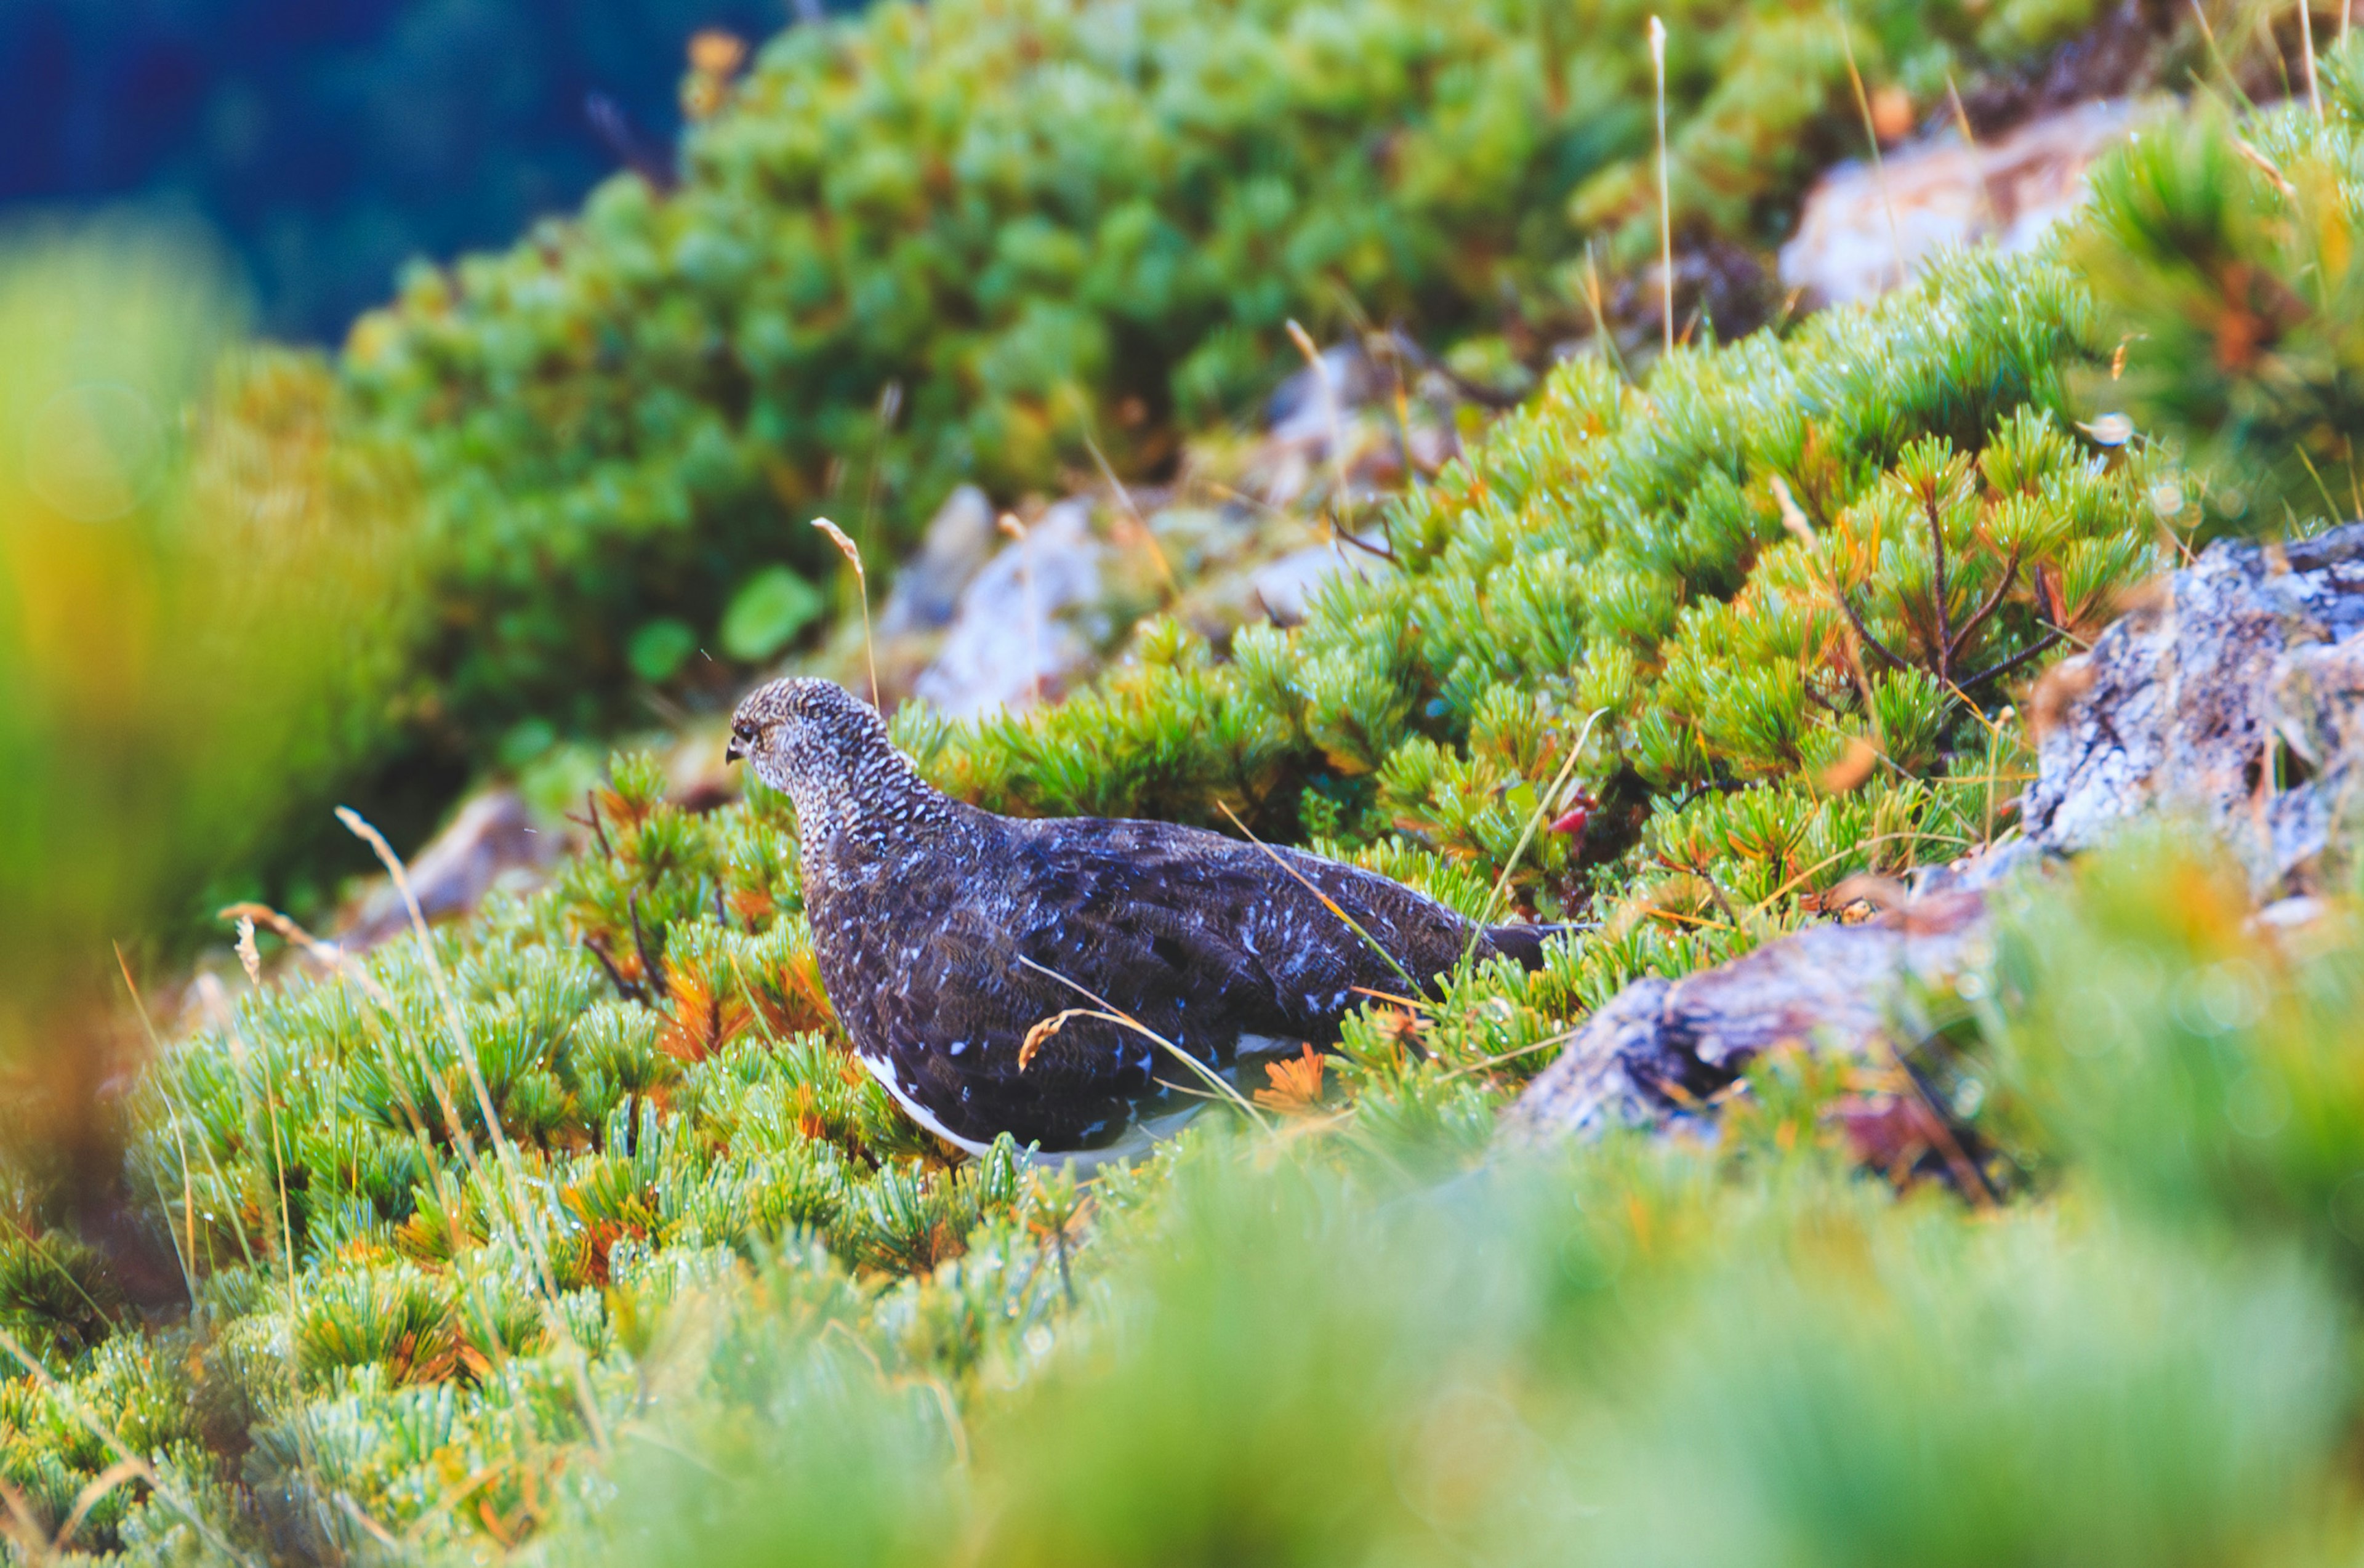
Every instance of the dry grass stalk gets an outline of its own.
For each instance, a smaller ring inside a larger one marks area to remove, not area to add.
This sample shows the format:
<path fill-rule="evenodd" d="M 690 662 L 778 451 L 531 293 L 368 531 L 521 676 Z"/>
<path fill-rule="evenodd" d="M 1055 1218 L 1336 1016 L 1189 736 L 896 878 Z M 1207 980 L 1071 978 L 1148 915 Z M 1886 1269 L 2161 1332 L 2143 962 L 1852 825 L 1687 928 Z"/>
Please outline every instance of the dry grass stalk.
<path fill-rule="evenodd" d="M 2311 0 L 2300 0 L 2297 7 L 2301 27 L 2303 66 L 2311 108 L 2320 126 L 2325 118 L 2317 77 L 2316 60 L 2311 17 Z M 2343 27 L 2345 7 L 2347 0 L 2343 0 Z"/>
<path fill-rule="evenodd" d="M 1348 484 L 1342 398 L 1329 365 L 1307 330 L 1292 317 L 1286 322 L 1286 330 L 1314 376 L 1323 402 L 1328 428 L 1328 442 L 1333 475 L 1333 494 L 1327 509 L 1333 550 L 1343 560 L 1341 513 L 1347 503 Z"/>
<path fill-rule="evenodd" d="M 827 517 L 815 517 L 810 525 L 826 535 L 850 564 L 855 575 L 863 621 L 864 646 L 873 708 L 880 707 L 879 692 L 866 585 L 866 573 L 858 546 L 839 527 Z"/>
<path fill-rule="evenodd" d="M 1890 236 L 1896 272 L 1896 284 L 1901 289 L 1909 280 L 1909 271 L 1889 185 L 1886 181 L 1876 122 L 1852 49 L 1852 36 L 1843 9 L 1835 15 L 1844 57 L 1856 101 L 1865 126 L 1876 185 L 1879 192 Z"/>
<path fill-rule="evenodd" d="M 1772 477 L 1770 485 L 1785 530 L 1802 544 L 1811 547 L 1815 539 L 1809 519 L 1796 501 L 1784 479 L 1777 474 Z"/>
<path fill-rule="evenodd" d="M 610 1451 L 608 1432 L 588 1381 L 585 1357 L 566 1318 L 542 1235 L 526 1195 L 521 1160 L 503 1129 L 489 1090 L 404 863 L 383 835 L 351 807 L 338 806 L 335 815 L 348 829 L 368 843 L 385 867 L 403 903 L 452 1038 L 454 1051 L 469 1078 L 504 1178 L 514 1226 L 531 1258 L 548 1323 L 572 1353 L 567 1358 L 586 1426 L 601 1456 Z"/>
<path fill-rule="evenodd" d="M 293 1345 L 299 1311 L 295 1269 L 292 1209 L 287 1194 L 285 1153 L 270 1051 L 263 1051 L 261 1114 L 270 1126 L 273 1172 L 282 1224 L 279 1244 L 287 1305 L 289 1342 Z M 218 979 L 209 973 L 198 977 L 196 990 L 202 1006 L 228 1040 L 242 1100 L 248 1093 L 245 1067 L 251 1057 Z"/>
<path fill-rule="evenodd" d="M 1665 59 L 1667 31 L 1661 19 L 1654 14 L 1648 22 L 1648 39 L 1655 78 L 1656 143 L 1656 168 L 1661 224 L 1661 273 L 1663 351 L 1670 356 L 1675 346 L 1669 161 L 1668 158 Z"/>
<path fill-rule="evenodd" d="M 1595 709 L 1589 717 L 1551 786 L 1539 796 L 1518 840 L 1497 878 L 1465 949 L 1462 961 L 1466 964 L 1483 930 L 1492 919 L 1510 880 L 1540 825 L 1564 809 L 1563 798 L 1595 725 L 1609 710 L 1605 707 Z"/>
<path fill-rule="evenodd" d="M 1106 482 L 1110 487 L 1141 540 L 1146 544 L 1160 573 L 1168 601 L 1181 596 L 1178 584 L 1161 545 L 1125 485 L 1118 476 L 1096 440 L 1087 436 L 1086 445 Z"/>
<path fill-rule="evenodd" d="M 1031 1029 L 1021 1052 L 1031 1045 L 1035 1051 L 1072 1016 L 1092 1017 L 1127 1028 L 1160 1046 L 1210 1087 L 1217 1096 L 1231 1100 L 1262 1129 L 1269 1130 L 1262 1117 L 1232 1084 L 1159 1032 L 1069 977 L 1020 956 L 1020 963 L 1060 983 L 1093 1003 L 1097 1009 L 1069 1009 L 1052 1019 L 1046 1019 Z"/>
<path fill-rule="evenodd" d="M 1388 950 L 1373 937 L 1338 904 L 1258 838 L 1226 803 L 1218 800 L 1217 805 L 1236 828 L 1288 875 L 1301 885 L 1361 940 L 1386 962 L 1405 983 L 1408 989 L 1416 992 L 1422 989 L 1421 984 Z"/>
<path fill-rule="evenodd" d="M 185 1244 L 180 1235 L 172 1237 L 194 1313 L 198 1297 L 194 1273 L 196 1246 L 194 1188 L 186 1142 L 181 1126 L 178 1108 L 169 1093 L 163 1092 L 160 1079 L 158 1086 L 181 1162 Z M 164 1048 L 128 967 L 128 959 L 119 942 L 113 947 L 123 978 L 151 1053 L 151 1060 L 162 1059 Z M 157 1181 L 160 1207 L 169 1213 L 160 1177 Z"/>

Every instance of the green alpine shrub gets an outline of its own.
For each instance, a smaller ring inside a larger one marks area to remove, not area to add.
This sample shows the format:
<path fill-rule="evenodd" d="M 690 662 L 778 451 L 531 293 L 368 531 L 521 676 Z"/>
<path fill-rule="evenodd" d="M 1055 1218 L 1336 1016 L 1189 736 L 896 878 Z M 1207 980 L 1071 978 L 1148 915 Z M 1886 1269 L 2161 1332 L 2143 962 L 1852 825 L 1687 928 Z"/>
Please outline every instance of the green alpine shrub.
<path fill-rule="evenodd" d="M 832 513 L 883 562 L 955 483 L 976 481 L 1006 501 L 1108 461 L 1126 474 L 1156 471 L 1189 429 L 1243 408 L 1295 364 L 1284 324 L 1399 323 L 1431 341 L 1506 334 L 1527 360 L 1588 330 L 1587 238 L 1656 229 L 1646 6 L 1625 0 L 1492 0 L 1445 9 L 1403 1 L 950 1 L 783 33 L 688 139 L 676 189 L 622 175 L 507 252 L 413 273 L 396 304 L 356 327 L 343 363 L 374 428 L 414 454 L 429 483 L 438 568 L 433 667 L 447 719 L 483 749 L 521 723 L 588 733 L 635 713 L 634 687 L 720 690 L 793 638 L 815 602 L 787 588 L 783 567 L 820 583 L 831 563 L 802 521 Z M 1845 20 L 1761 0 L 1700 0 L 1669 14 L 1676 220 L 1685 239 L 1747 256 L 1779 239 L 1804 181 L 1862 141 L 1839 28 L 1851 27 L 1860 68 L 1930 107 L 1953 76 L 2024 63 L 2092 6 L 2072 3 L 2032 25 L 1882 1 Z M 1685 297 L 1698 332 L 1745 330 L 1764 309 Z"/>
<path fill-rule="evenodd" d="M 1902 296 L 1816 317 L 1789 335 L 1676 353 L 1637 388 L 1596 359 L 1567 364 L 1461 462 L 1396 506 L 1386 525 L 1395 569 L 1332 582 L 1301 628 L 1241 632 L 1224 662 L 1169 628 L 1153 626 L 1100 687 L 1046 712 L 954 728 L 907 711 L 898 732 L 945 787 L 1008 810 L 1174 816 L 1293 838 L 1309 827 L 1329 846 L 1439 891 L 1474 914 L 1519 906 L 1554 919 L 1626 896 L 1631 915 L 1687 924 L 1723 952 L 1801 913 L 1851 874 L 1950 858 L 2000 832 L 2025 766 L 2015 727 L 1996 717 L 2044 659 L 2105 625 L 2119 592 L 2159 565 L 2158 497 L 2184 494 L 2181 473 L 2148 446 L 2104 447 L 2083 433 L 2068 376 L 2103 361 L 2087 295 L 2057 262 L 1963 259 Z M 1544 831 L 1582 789 L 1596 798 L 1581 836 Z"/>

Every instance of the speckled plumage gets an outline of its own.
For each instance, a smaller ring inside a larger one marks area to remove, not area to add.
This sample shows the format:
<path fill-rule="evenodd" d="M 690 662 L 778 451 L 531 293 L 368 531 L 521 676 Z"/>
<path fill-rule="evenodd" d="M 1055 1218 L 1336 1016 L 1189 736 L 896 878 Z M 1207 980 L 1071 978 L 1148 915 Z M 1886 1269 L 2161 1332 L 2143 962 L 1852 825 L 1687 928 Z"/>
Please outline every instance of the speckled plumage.
<path fill-rule="evenodd" d="M 1098 995 L 1218 1071 L 1230 1068 L 1242 1049 L 1334 1043 L 1342 1018 L 1365 1000 L 1356 988 L 1401 993 L 1405 979 L 1297 879 L 1321 889 L 1422 984 L 1456 964 L 1471 942 L 1473 925 L 1450 909 L 1379 875 L 1289 849 L 1268 850 L 1195 828 L 1131 819 L 1009 819 L 953 800 L 929 785 L 892 746 L 877 713 L 831 682 L 786 679 L 751 694 L 735 715 L 730 751 L 794 800 L 800 828 L 805 897 L 822 981 L 864 1062 L 924 1125 L 973 1149 L 1004 1132 L 1049 1152 L 1101 1150 L 1119 1141 L 1192 1074 L 1155 1043 L 1116 1023 L 1072 1018 L 1020 1070 L 1020 1051 L 1034 1024 Z M 1542 929 L 1497 926 L 1478 935 L 1479 948 L 1540 962 Z"/>

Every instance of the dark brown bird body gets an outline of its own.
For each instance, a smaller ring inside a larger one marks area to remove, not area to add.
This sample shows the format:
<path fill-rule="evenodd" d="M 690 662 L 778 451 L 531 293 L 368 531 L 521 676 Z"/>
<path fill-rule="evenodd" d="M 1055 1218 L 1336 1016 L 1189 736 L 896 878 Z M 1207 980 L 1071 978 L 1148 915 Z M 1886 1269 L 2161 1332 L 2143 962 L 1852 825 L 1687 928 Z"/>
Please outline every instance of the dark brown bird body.
<path fill-rule="evenodd" d="M 926 784 L 891 745 L 877 714 L 830 682 L 783 680 L 751 695 L 735 717 L 731 749 L 796 802 L 807 905 L 823 983 L 858 1054 L 909 1113 L 939 1135 L 976 1151 L 1005 1132 L 1048 1153 L 1107 1150 L 1202 1084 L 1165 1045 L 1123 1024 L 1079 1015 L 1046 1037 L 1021 1069 L 1020 1053 L 1036 1024 L 1073 1007 L 1124 1013 L 1213 1072 L 1230 1070 L 1243 1054 L 1335 1043 L 1341 1020 L 1373 991 L 1401 994 L 1410 977 L 1425 990 L 1470 949 L 1541 962 L 1541 928 L 1477 928 L 1455 912 L 1382 876 L 1293 850 L 1264 848 L 1194 828 L 1139 820 L 1006 818 L 951 799 Z M 1321 902 L 1326 896 L 1363 929 L 1367 942 Z"/>

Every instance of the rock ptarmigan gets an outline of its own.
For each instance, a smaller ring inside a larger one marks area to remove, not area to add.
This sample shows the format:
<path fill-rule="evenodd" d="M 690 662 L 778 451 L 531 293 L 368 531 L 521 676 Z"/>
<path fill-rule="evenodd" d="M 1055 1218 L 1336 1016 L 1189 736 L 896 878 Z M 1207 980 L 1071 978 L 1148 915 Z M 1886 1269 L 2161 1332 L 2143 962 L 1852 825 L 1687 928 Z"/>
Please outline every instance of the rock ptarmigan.
<path fill-rule="evenodd" d="M 953 799 L 930 785 L 892 745 L 878 713 L 832 682 L 789 678 L 757 689 L 736 710 L 728 753 L 791 797 L 798 818 L 805 901 L 822 980 L 860 1059 L 915 1120 L 973 1153 L 1004 1132 L 1046 1154 L 1121 1154 L 1146 1143 L 1145 1124 L 1176 1108 L 1176 1084 L 1195 1091 L 1194 1074 L 1156 1041 L 1121 1024 L 1077 1016 L 1048 1034 L 1035 1027 L 1071 1008 L 1110 1006 L 1215 1072 L 1232 1071 L 1242 1056 L 1335 1043 L 1341 1020 L 1372 991 L 1401 994 L 1409 974 L 1425 990 L 1471 950 L 1539 966 L 1547 927 L 1475 925 L 1452 910 L 1381 875 L 1288 848 L 1267 848 L 1191 828 L 1141 820 L 1008 818 Z"/>

